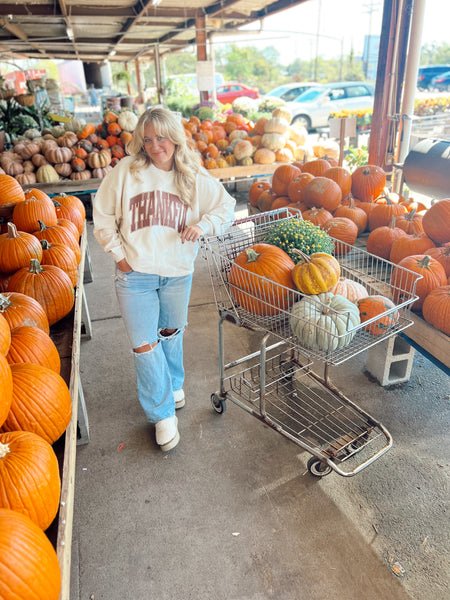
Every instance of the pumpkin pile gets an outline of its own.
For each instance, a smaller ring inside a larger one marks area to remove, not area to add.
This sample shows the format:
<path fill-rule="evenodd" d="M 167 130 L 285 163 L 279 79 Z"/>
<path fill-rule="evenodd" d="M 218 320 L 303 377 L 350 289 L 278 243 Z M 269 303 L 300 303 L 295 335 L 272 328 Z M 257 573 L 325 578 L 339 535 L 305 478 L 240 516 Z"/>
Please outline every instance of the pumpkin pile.
<path fill-rule="evenodd" d="M 27 597 L 58 600 L 62 577 L 56 553 L 45 533 L 56 517 L 60 503 L 61 484 L 58 461 L 52 445 L 64 434 L 72 415 L 72 401 L 68 386 L 60 373 L 61 361 L 56 345 L 50 336 L 50 327 L 69 313 L 74 305 L 74 287 L 77 283 L 78 267 L 81 257 L 79 242 L 85 219 L 84 205 L 77 197 L 62 195 L 53 199 L 35 187 L 24 192 L 17 180 L 10 175 L 0 174 L 0 212 L 4 215 L 0 238 L 0 547 L 4 549 L 0 563 L 0 597 Z"/>
<path fill-rule="evenodd" d="M 311 155 L 311 150 L 307 145 L 308 134 L 305 128 L 295 124 L 290 124 L 291 116 L 287 110 L 280 107 L 274 110 L 270 118 L 263 117 L 253 123 L 238 113 L 234 113 L 224 116 L 222 120 L 216 120 L 206 119 L 201 121 L 196 115 L 182 121 L 189 145 L 200 153 L 204 167 L 208 169 L 223 168 L 239 165 L 248 166 L 255 164 L 289 163 Z"/>
<path fill-rule="evenodd" d="M 301 212 L 303 219 L 329 235 L 334 240 L 336 256 L 343 256 L 351 249 L 358 237 L 364 235 L 367 249 L 371 254 L 407 269 L 423 278 L 417 281 L 416 292 L 419 298 L 410 307 L 436 328 L 449 335 L 449 321 L 445 316 L 448 310 L 449 295 L 446 289 L 450 284 L 450 199 L 437 200 L 429 207 L 411 198 L 407 199 L 400 195 L 389 191 L 386 186 L 386 173 L 376 165 L 359 166 L 352 174 L 346 167 L 333 166 L 333 160 L 327 157 L 277 166 L 270 181 L 256 181 L 249 187 L 249 202 L 251 210 L 263 212 L 285 207 Z M 394 269 L 392 275 L 393 300 L 399 303 L 410 297 L 417 276 L 412 274 L 409 281 L 400 280 L 400 269 Z M 279 237 L 279 246 L 290 252 L 293 233 L 286 237 Z M 305 247 L 311 246 L 308 238 L 303 238 Z M 265 239 L 270 243 L 276 243 L 274 239 Z M 316 244 L 315 251 L 321 250 Z"/>
<path fill-rule="evenodd" d="M 34 129 L 27 130 L 16 142 L 13 148 L 0 154 L 0 172 L 12 176 L 22 185 L 32 185 L 36 183 L 53 183 L 62 179 L 81 180 L 93 178 L 102 178 L 120 160 L 126 155 L 126 146 L 131 140 L 138 118 L 134 112 L 125 108 L 120 112 L 106 111 L 101 124 L 97 126 L 82 119 L 74 119 L 41 132 Z"/>

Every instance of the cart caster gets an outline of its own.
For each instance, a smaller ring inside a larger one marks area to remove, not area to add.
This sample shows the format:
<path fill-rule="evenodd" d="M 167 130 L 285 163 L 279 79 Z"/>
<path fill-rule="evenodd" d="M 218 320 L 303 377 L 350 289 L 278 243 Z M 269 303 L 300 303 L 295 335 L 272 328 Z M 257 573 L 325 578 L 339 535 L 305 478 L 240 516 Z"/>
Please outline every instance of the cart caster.
<path fill-rule="evenodd" d="M 311 475 L 321 478 L 331 473 L 333 469 L 326 463 L 314 456 L 309 459 L 307 463 L 307 467 Z"/>
<path fill-rule="evenodd" d="M 214 411 L 220 414 L 224 413 L 226 409 L 226 405 L 225 400 L 215 393 L 214 392 L 211 396 L 211 403 L 213 407 Z"/>
<path fill-rule="evenodd" d="M 280 373 L 282 374 L 283 380 L 287 381 L 291 381 L 293 377 L 295 372 L 295 368 L 291 361 L 281 361 L 280 364 Z"/>

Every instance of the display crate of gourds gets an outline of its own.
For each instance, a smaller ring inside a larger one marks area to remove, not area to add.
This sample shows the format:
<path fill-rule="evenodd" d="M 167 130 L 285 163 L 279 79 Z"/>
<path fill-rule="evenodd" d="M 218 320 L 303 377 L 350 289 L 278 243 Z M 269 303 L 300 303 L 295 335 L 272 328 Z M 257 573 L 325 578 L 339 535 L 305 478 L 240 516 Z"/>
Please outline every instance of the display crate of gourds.
<path fill-rule="evenodd" d="M 37 598 L 44 600 L 57 600 L 60 591 L 61 573 L 56 553 L 46 534 L 59 511 L 61 487 L 59 465 L 54 445 L 67 429 L 72 415 L 72 400 L 68 385 L 61 374 L 61 359 L 50 329 L 71 313 L 74 303 L 81 252 L 79 242 L 84 227 L 85 215 L 83 203 L 76 196 L 64 195 L 52 199 L 36 187 L 25 192 L 14 177 L 0 173 L 0 210 L 3 214 L 0 237 L 0 547 L 4 549 L 0 559 L 0 597 Z"/>
<path fill-rule="evenodd" d="M 77 181 L 94 178 L 101 179 L 120 160 L 126 155 L 127 144 L 131 141 L 138 117 L 133 111 L 125 109 L 120 112 L 106 111 L 101 124 L 97 126 L 82 119 L 73 119 L 42 131 L 35 129 L 28 129 L 23 135 L 16 139 L 12 148 L 0 154 L 0 172 L 12 176 L 23 186 L 39 183 L 55 183 L 62 179 Z"/>
<path fill-rule="evenodd" d="M 320 144 L 313 145 L 308 136 L 307 130 L 297 124 L 290 124 L 291 116 L 287 109 L 280 107 L 274 110 L 270 118 L 266 117 L 259 118 L 256 122 L 252 122 L 239 113 L 226 114 L 219 120 L 204 119 L 202 122 L 196 115 L 182 121 L 191 147 L 200 153 L 203 164 L 207 169 L 224 168 L 236 166 L 250 166 L 254 164 L 292 163 L 297 160 L 303 160 L 314 157 L 316 151 L 325 153 L 335 154 L 339 152 L 339 146 L 331 140 Z M 319 145 L 323 148 L 323 144 L 327 147 L 319 151 Z"/>
<path fill-rule="evenodd" d="M 367 248 L 368 252 L 379 258 L 408 269 L 422 277 L 417 284 L 418 299 L 412 306 L 412 310 L 446 335 L 450 334 L 450 199 L 443 199 L 428 205 L 389 191 L 386 186 L 386 174 L 379 166 L 369 164 L 358 167 L 351 173 L 345 166 L 339 166 L 329 157 L 296 162 L 277 167 L 271 181 L 255 182 L 249 188 L 249 211 L 262 213 L 283 207 L 300 211 L 304 220 L 309 221 L 331 236 L 339 248 L 350 248 L 356 243 Z"/>

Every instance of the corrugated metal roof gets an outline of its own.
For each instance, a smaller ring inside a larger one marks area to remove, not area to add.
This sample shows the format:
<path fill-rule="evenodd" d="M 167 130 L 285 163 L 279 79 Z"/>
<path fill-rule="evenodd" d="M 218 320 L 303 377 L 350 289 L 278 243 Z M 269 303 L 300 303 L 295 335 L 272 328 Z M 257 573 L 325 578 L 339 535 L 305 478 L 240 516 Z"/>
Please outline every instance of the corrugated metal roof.
<path fill-rule="evenodd" d="M 211 34 L 232 30 L 309 0 L 282 0 L 275 2 L 264 0 L 190 0 L 189 4 L 180 0 L 108 0 L 102 3 L 97 0 L 15 0 L 0 3 L 0 59 L 17 58 L 61 59 L 100 63 L 106 60 L 126 62 L 142 58 L 152 59 L 157 51 L 160 56 L 195 44 L 198 19 L 205 17 L 205 31 L 207 39 Z"/>

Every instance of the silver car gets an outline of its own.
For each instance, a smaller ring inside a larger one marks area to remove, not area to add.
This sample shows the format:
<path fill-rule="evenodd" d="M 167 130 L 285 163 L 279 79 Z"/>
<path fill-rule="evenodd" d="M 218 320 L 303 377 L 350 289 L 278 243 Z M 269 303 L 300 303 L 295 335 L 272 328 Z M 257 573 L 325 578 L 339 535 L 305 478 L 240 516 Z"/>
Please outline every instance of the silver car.
<path fill-rule="evenodd" d="M 296 122 L 303 125 L 309 130 L 328 126 L 328 121 L 330 113 L 345 110 L 356 111 L 369 108 L 373 108 L 374 98 L 374 85 L 364 82 L 338 82 L 315 87 L 305 92 L 294 101 L 287 102 L 287 106 L 292 116 L 292 122 Z"/>
<path fill-rule="evenodd" d="M 286 102 L 293 101 L 299 96 L 308 90 L 314 87 L 318 87 L 320 84 L 316 82 L 299 82 L 297 83 L 293 83 L 285 84 L 271 90 L 265 94 L 265 97 L 276 97 Z"/>

